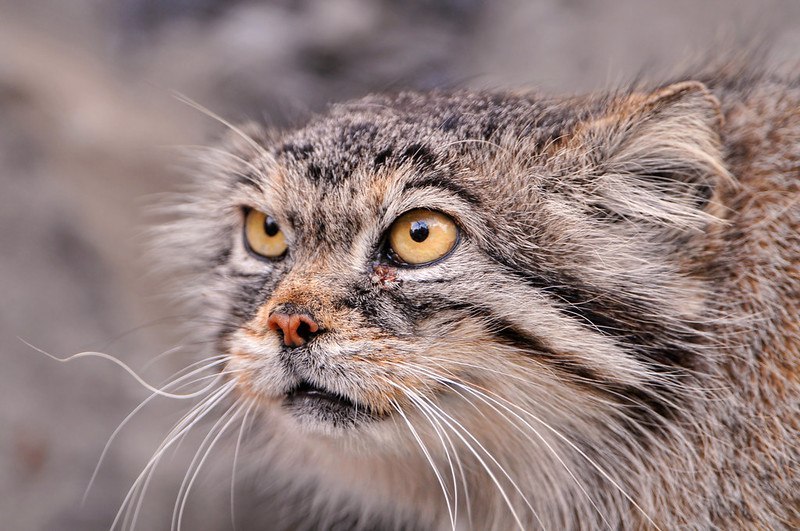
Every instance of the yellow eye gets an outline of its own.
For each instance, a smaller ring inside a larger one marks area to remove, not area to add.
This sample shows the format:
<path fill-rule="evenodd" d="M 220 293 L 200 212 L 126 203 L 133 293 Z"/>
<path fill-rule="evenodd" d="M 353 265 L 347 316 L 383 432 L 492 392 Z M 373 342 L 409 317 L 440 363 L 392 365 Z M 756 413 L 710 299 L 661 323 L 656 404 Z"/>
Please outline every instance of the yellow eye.
<path fill-rule="evenodd" d="M 287 244 L 283 233 L 274 218 L 254 209 L 247 211 L 245 222 L 245 240 L 250 250 L 256 254 L 269 258 L 279 258 L 287 251 Z"/>
<path fill-rule="evenodd" d="M 389 232 L 389 244 L 391 253 L 401 262 L 411 265 L 419 265 L 432 262 L 444 256 L 454 248 L 458 235 L 457 227 L 451 218 L 439 212 L 422 209 L 417 209 L 405 213 L 394 221 Z"/>

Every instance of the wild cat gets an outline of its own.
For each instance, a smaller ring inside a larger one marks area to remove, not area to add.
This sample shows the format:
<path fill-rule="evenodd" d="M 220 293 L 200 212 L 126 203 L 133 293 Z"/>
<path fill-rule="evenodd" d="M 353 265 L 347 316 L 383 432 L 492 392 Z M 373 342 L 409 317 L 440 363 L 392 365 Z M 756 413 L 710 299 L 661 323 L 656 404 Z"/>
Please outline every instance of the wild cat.
<path fill-rule="evenodd" d="M 691 529 L 790 528 L 800 524 L 800 76 L 728 70 L 598 95 L 559 97 L 532 93 L 463 91 L 377 95 L 338 105 L 295 130 L 277 131 L 254 125 L 233 128 L 226 142 L 201 159 L 194 186 L 167 209 L 176 219 L 160 228 L 160 246 L 173 284 L 197 317 L 196 338 L 214 345 L 203 362 L 221 375 L 166 441 L 173 441 L 199 417 L 214 416 L 213 438 L 252 424 L 247 440 L 264 476 L 262 519 L 254 529 L 370 528 L 387 529 Z"/>

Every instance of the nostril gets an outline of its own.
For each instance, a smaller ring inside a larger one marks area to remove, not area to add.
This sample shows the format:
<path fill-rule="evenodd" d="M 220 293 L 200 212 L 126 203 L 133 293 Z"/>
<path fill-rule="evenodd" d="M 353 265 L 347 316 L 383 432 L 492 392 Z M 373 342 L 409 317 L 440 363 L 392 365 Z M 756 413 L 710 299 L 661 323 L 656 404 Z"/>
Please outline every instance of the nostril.
<path fill-rule="evenodd" d="M 319 330 L 319 326 L 313 319 L 306 315 L 302 314 L 295 314 L 292 318 L 297 320 L 296 324 L 294 327 L 294 334 L 296 338 L 301 339 L 303 343 L 309 341 Z"/>
<path fill-rule="evenodd" d="M 319 325 L 308 315 L 295 313 L 290 315 L 280 312 L 273 312 L 268 319 L 268 327 L 273 330 L 281 330 L 283 337 L 283 341 L 287 346 L 298 347 L 308 342 L 319 329 Z"/>
<path fill-rule="evenodd" d="M 305 321 L 301 321 L 297 328 L 295 333 L 305 341 L 308 341 L 310 338 L 312 333 L 309 325 Z"/>

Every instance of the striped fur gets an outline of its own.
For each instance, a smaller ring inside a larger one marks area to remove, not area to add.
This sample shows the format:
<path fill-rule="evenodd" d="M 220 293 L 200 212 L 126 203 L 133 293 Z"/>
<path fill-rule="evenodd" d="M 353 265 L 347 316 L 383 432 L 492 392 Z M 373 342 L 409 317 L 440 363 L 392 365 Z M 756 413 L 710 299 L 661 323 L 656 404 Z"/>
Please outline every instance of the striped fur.
<path fill-rule="evenodd" d="M 204 324 L 195 333 L 229 356 L 239 395 L 257 401 L 253 450 L 262 463 L 251 474 L 264 479 L 263 525 L 281 528 L 341 524 L 352 527 L 495 529 L 781 528 L 800 524 L 800 352 L 800 84 L 786 77 L 724 72 L 650 89 L 640 87 L 605 95 L 563 98 L 532 94 L 455 92 L 373 96 L 336 106 L 296 130 L 277 132 L 251 125 L 232 131 L 223 147 L 203 155 L 195 185 L 168 208 L 177 219 L 160 229 L 168 270 L 182 273 L 179 291 Z M 383 255 L 385 231 L 397 216 L 416 207 L 448 213 L 461 228 L 460 242 L 449 258 L 422 268 L 395 267 Z M 282 397 L 301 380 L 309 380 L 356 403 L 362 411 L 349 419 L 298 419 L 281 406 Z M 287 257 L 275 262 L 256 260 L 242 244 L 242 208 L 256 208 L 276 218 L 290 241 Z M 298 349 L 287 349 L 267 323 L 271 310 L 288 303 L 308 311 L 325 331 Z"/>

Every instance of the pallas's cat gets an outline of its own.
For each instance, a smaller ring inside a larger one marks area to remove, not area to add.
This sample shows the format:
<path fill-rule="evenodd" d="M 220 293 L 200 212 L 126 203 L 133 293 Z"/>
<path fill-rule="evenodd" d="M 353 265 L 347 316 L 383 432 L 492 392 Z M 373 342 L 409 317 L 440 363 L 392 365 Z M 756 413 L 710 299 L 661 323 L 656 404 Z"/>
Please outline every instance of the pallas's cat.
<path fill-rule="evenodd" d="M 246 418 L 264 478 L 263 528 L 324 528 L 329 526 L 416 529 L 775 528 L 800 526 L 800 369 L 800 83 L 794 78 L 736 71 L 595 95 L 563 98 L 527 93 L 466 91 L 377 95 L 338 105 L 295 130 L 275 131 L 252 125 L 233 127 L 227 141 L 202 160 L 194 188 L 171 207 L 179 219 L 163 227 L 162 249 L 176 272 L 170 277 L 201 324 L 195 333 L 214 347 L 206 353 L 224 373 L 204 405 L 223 400 L 230 406 L 220 424 L 234 432 Z"/>

